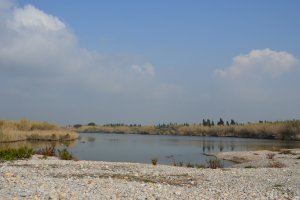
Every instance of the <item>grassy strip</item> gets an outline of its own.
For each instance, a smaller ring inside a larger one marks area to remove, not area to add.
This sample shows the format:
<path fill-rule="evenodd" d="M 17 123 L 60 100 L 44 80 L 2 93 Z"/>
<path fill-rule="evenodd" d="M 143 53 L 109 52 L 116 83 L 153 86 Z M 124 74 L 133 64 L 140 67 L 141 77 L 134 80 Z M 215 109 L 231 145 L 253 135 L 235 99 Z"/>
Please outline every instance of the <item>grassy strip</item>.
<path fill-rule="evenodd" d="M 36 151 L 35 151 L 31 148 L 25 146 L 20 148 L 14 149 L 0 149 L 0 161 L 10 161 L 22 159 L 27 159 L 32 157 L 32 155 L 37 154 L 45 156 L 43 157 L 53 156 L 57 156 L 62 160 L 73 160 L 75 159 L 73 156 L 67 149 L 57 150 L 53 147 L 48 147 L 42 148 Z M 58 154 L 55 153 L 58 152 Z"/>
<path fill-rule="evenodd" d="M 34 150 L 30 148 L 24 147 L 22 147 L 18 149 L 10 149 L 0 150 L 0 160 L 9 161 L 20 159 L 25 159 L 32 158 L 30 157 L 34 154 Z"/>
<path fill-rule="evenodd" d="M 63 129 L 58 126 L 50 124 L 46 122 L 35 122 L 24 119 L 19 121 L 14 121 L 0 120 L 0 142 L 11 142 L 29 140 L 34 140 L 57 141 L 67 141 L 77 139 L 78 135 L 75 131 L 67 130 Z"/>

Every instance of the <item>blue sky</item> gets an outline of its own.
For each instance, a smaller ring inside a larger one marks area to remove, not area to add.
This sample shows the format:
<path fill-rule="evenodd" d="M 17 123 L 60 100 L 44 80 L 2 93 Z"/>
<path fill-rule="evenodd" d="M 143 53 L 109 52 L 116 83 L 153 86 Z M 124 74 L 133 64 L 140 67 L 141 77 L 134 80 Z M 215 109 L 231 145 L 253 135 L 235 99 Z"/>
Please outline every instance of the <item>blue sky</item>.
<path fill-rule="evenodd" d="M 63 30 L 65 39 L 75 38 L 71 46 L 66 42 L 64 54 L 84 49 L 90 55 L 97 54 L 97 60 L 91 61 L 76 55 L 84 63 L 80 67 L 96 66 L 100 62 L 99 66 L 92 69 L 94 76 L 84 75 L 61 86 L 71 92 L 67 95 L 62 91 L 53 90 L 54 101 L 49 102 L 49 108 L 39 101 L 34 104 L 9 101 L 20 91 L 19 85 L 11 86 L 17 92 L 13 94 L 6 94 L 6 99 L 11 105 L 3 109 L 6 118 L 30 117 L 57 122 L 70 123 L 81 121 L 93 120 L 98 122 L 119 121 L 125 122 L 132 121 L 139 123 L 156 123 L 160 121 L 178 121 L 198 122 L 205 116 L 216 119 L 220 116 L 227 118 L 237 118 L 241 121 L 254 121 L 262 118 L 272 120 L 294 118 L 300 118 L 299 95 L 295 94 L 299 87 L 300 29 L 300 1 L 269 0 L 257 1 L 177 1 L 173 0 L 159 1 L 101 1 L 21 0 L 17 1 L 1 0 L 13 4 L 9 8 L 4 6 L 8 13 L 4 20 L 16 15 L 15 9 L 21 10 L 21 17 L 28 19 L 15 19 L 19 29 L 26 30 L 30 28 L 31 34 L 47 39 L 43 29 L 48 29 L 45 24 L 35 24 L 34 28 L 28 23 L 46 16 L 49 23 L 55 18 L 64 25 Z M 108 85 L 108 87 L 91 91 L 89 83 L 81 84 L 77 92 L 72 89 L 71 82 L 79 83 L 84 77 L 90 80 L 97 79 L 97 74 L 110 78 L 103 82 L 93 82 L 93 85 Z M 7 63 L 12 63 L 4 60 L 1 65 L 8 69 L 5 76 L 12 76 L 18 83 L 21 79 L 15 75 L 22 73 L 15 63 L 13 74 Z M 236 63 L 232 59 L 238 56 L 251 57 L 246 67 L 239 59 Z M 50 82 L 46 84 L 38 82 L 39 87 L 51 91 L 55 85 Z M 58 40 L 64 44 L 60 33 L 51 33 L 54 45 Z M 70 96 L 78 99 L 71 103 L 81 111 L 74 111 L 68 104 Z M 68 115 L 52 109 L 59 105 L 71 114 Z M 25 87 L 30 95 L 33 91 L 32 84 L 26 82 Z M 141 73 L 141 77 L 133 76 L 130 71 L 131 67 Z M 17 38 L 32 40 L 33 36 L 16 35 Z M 9 110 L 18 103 L 20 113 Z M 120 85 L 109 85 L 109 81 L 118 79 Z M 231 76 L 242 68 L 242 77 Z M 44 61 L 56 59 L 55 53 L 52 58 L 43 55 Z M 23 57 L 17 62 L 26 65 L 27 58 Z M 281 100 L 283 92 L 291 98 Z M 55 71 L 50 61 L 46 68 Z M 43 46 L 36 45 L 32 51 L 36 51 Z M 100 104 L 104 107 L 98 110 L 93 108 Z M 32 61 L 41 57 L 33 57 L 28 55 Z M 259 58 L 255 57 L 255 50 L 258 50 Z M 23 74 L 22 78 L 34 79 Z M 31 4 L 33 9 L 24 9 Z M 60 74 L 63 80 L 68 75 Z M 229 69 L 223 73 L 215 71 Z M 81 94 L 86 94 L 89 98 L 85 99 Z M 40 94 L 38 98 L 47 98 Z M 61 63 L 70 62 L 63 59 Z M 27 107 L 36 108 L 29 111 Z M 17 47 L 24 46 L 21 42 Z"/>
<path fill-rule="evenodd" d="M 255 1 L 239 1 L 235 0 L 227 1 L 187 1 L 173 0 L 161 1 L 157 0 L 151 1 L 101 1 L 93 0 L 88 2 L 65 0 L 67 1 L 54 0 L 32 1 L 20 1 L 21 5 L 31 4 L 59 18 L 70 27 L 77 36 L 81 46 L 93 50 L 105 53 L 118 54 L 137 54 L 151 60 L 163 74 L 170 74 L 169 79 L 181 81 L 185 84 L 189 84 L 188 79 L 193 78 L 198 78 L 200 74 L 204 74 L 201 78 L 205 79 L 208 73 L 217 67 L 225 67 L 231 63 L 231 58 L 237 55 L 248 52 L 253 49 L 261 49 L 268 48 L 288 51 L 299 57 L 300 47 L 300 16 L 299 12 L 300 2 L 296 0 L 292 1 L 279 0 L 275 1 L 259 0 Z M 187 70 L 193 73 L 186 74 Z"/>

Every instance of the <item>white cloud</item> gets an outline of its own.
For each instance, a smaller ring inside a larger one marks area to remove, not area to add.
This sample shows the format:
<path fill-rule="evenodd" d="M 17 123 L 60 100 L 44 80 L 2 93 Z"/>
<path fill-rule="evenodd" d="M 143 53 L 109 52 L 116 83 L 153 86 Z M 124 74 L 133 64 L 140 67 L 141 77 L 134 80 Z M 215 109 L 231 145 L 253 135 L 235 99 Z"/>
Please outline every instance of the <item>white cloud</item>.
<path fill-rule="evenodd" d="M 134 71 L 139 73 L 143 75 L 155 76 L 153 75 L 155 75 L 155 71 L 154 66 L 150 63 L 144 63 L 146 64 L 138 65 L 133 65 L 131 66 Z"/>
<path fill-rule="evenodd" d="M 108 55 L 90 51 L 79 46 L 76 36 L 70 30 L 59 18 L 48 14 L 30 5 L 22 7 L 12 1 L 6 0 L 4 1 L 0 0 L 0 96 L 6 98 L 0 98 L 0 110 L 7 110 L 7 113 L 17 113 L 16 116 L 20 116 L 21 110 L 26 110 L 26 108 L 41 106 L 43 108 L 42 104 L 47 104 L 47 107 L 54 107 L 60 103 L 67 108 L 71 102 L 76 101 L 80 106 L 85 105 L 87 101 L 94 101 L 93 105 L 89 105 L 86 112 L 93 112 L 104 107 L 108 109 L 105 113 L 109 114 L 109 108 L 116 99 L 122 100 L 122 105 L 129 105 L 125 108 L 129 110 L 136 105 L 131 105 L 133 101 L 142 102 L 148 105 L 152 103 L 153 98 L 166 100 L 166 96 L 160 93 L 163 90 L 168 90 L 166 94 L 171 98 L 173 94 L 177 95 L 177 87 L 161 82 L 155 75 L 155 68 L 149 61 L 138 55 Z M 74 111 L 73 109 L 69 111 L 72 119 Z M 7 108 L 20 107 L 14 111 Z M 45 113 L 53 111 L 48 109 Z M 41 101 L 35 102 L 39 99 L 44 99 Z"/>
<path fill-rule="evenodd" d="M 10 22 L 10 25 L 16 29 L 22 31 L 20 30 L 24 31 L 24 29 L 34 29 L 34 30 L 38 29 L 41 31 L 56 31 L 61 30 L 66 28 L 66 27 L 63 22 L 62 22 L 56 17 L 47 14 L 42 11 L 37 9 L 31 5 L 27 5 L 23 8 L 17 8 L 15 9 L 13 14 L 13 18 Z"/>
<path fill-rule="evenodd" d="M 136 56 L 111 56 L 89 51 L 79 47 L 76 37 L 61 20 L 54 16 L 47 14 L 29 4 L 23 7 L 13 6 L 5 6 L 7 13 L 4 17 L 0 18 L 0 30 L 4 30 L 0 32 L 0 69 L 3 75 L 5 73 L 12 77 L 15 76 L 22 76 L 30 81 L 39 80 L 43 77 L 43 83 L 47 80 L 51 82 L 59 81 L 70 82 L 81 86 L 88 90 L 92 90 L 96 87 L 98 91 L 110 92 L 114 93 L 118 91 L 127 92 L 139 90 L 145 91 L 142 87 L 146 87 L 150 95 L 150 90 L 155 90 L 161 87 L 159 82 L 140 79 L 140 77 L 149 76 L 154 78 L 155 72 L 154 66 L 151 63 Z"/>
<path fill-rule="evenodd" d="M 261 76 L 265 75 L 270 76 L 274 78 L 291 71 L 295 67 L 297 60 L 292 54 L 282 51 L 276 51 L 269 49 L 265 49 L 261 50 L 253 50 L 248 54 L 244 55 L 240 55 L 234 58 L 232 65 L 227 68 L 223 69 L 219 69 L 215 70 L 215 75 L 222 78 L 227 78 L 234 79 L 242 77 L 255 76 Z"/>

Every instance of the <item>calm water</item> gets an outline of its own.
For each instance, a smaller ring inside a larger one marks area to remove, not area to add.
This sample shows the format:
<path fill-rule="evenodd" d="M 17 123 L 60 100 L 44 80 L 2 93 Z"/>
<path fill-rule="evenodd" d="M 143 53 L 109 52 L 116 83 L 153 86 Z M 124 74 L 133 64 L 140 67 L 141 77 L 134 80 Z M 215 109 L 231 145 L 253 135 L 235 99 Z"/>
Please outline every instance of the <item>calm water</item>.
<path fill-rule="evenodd" d="M 170 164 L 174 161 L 187 163 L 187 162 L 204 164 L 210 157 L 203 155 L 206 153 L 234 151 L 257 150 L 279 148 L 293 148 L 300 147 L 300 141 L 283 141 L 273 140 L 251 139 L 220 137 L 183 136 L 170 136 L 148 135 L 113 134 L 98 133 L 80 133 L 80 140 L 70 143 L 63 144 L 59 143 L 44 143 L 22 142 L 21 146 L 25 144 L 30 145 L 34 148 L 50 145 L 59 147 L 66 144 L 75 157 L 81 160 L 95 160 L 123 162 L 131 162 L 150 163 L 152 158 L 157 158 L 160 164 Z M 10 143 L 6 144 L 0 144 L 0 148 L 4 145 L 21 145 L 17 143 Z M 226 161 L 224 165 L 230 165 Z"/>

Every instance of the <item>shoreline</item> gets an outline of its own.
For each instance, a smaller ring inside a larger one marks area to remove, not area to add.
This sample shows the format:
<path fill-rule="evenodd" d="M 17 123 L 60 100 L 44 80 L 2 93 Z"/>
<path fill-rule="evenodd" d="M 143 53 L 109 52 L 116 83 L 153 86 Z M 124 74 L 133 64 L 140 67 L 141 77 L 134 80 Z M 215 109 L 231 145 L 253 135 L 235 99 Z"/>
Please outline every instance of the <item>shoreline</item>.
<path fill-rule="evenodd" d="M 300 149 L 293 149 L 284 153 L 275 152 L 274 161 L 284 162 L 286 166 L 282 168 L 268 167 L 263 167 L 259 165 L 255 168 L 249 168 L 245 166 L 247 162 L 260 163 L 261 158 L 268 161 L 272 160 L 265 157 L 270 151 L 236 152 L 226 152 L 216 155 L 218 157 L 228 158 L 232 156 L 247 157 L 252 156 L 259 158 L 235 165 L 231 168 L 211 169 L 201 169 L 161 165 L 154 166 L 149 164 L 114 162 L 92 161 L 70 161 L 60 160 L 55 157 L 49 157 L 45 159 L 40 156 L 34 155 L 30 160 L 21 160 L 10 162 L 0 163 L 0 196 L 6 199 L 20 198 L 27 199 L 68 199 L 72 198 L 79 199 L 178 199 L 247 199 L 251 198 L 266 199 L 299 199 L 300 195 L 300 160 L 296 158 L 300 155 Z"/>
<path fill-rule="evenodd" d="M 26 139 L 22 140 L 10 141 L 0 141 L 0 144 L 16 143 L 21 142 L 27 142 L 25 141 L 32 142 L 62 142 L 66 141 L 66 142 L 70 141 L 74 141 L 78 139 L 79 135 L 77 138 L 65 139 Z"/>

